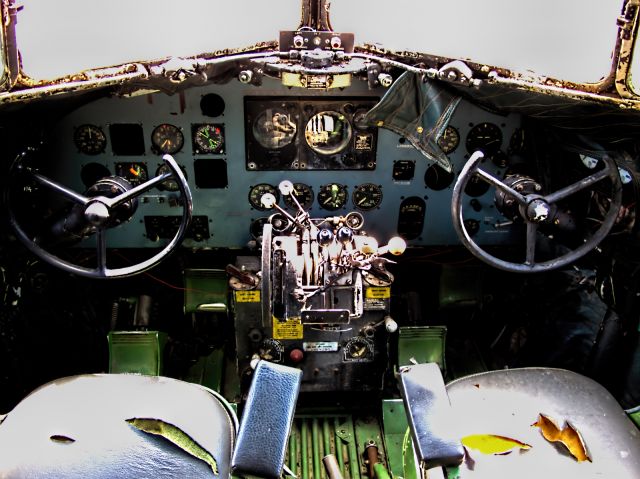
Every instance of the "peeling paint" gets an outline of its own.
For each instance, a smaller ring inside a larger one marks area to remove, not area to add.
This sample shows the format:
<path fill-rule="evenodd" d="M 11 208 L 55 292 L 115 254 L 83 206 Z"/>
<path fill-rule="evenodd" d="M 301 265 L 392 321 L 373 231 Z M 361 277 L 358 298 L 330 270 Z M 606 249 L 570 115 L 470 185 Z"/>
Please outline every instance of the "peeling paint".
<path fill-rule="evenodd" d="M 119 94 L 133 94 L 136 90 L 152 88 L 171 93 L 187 87 L 211 82 L 228 81 L 230 72 L 242 62 L 250 62 L 273 55 L 273 59 L 262 63 L 280 76 L 286 71 L 298 74 L 337 74 L 335 63 L 330 68 L 304 71 L 299 64 L 299 60 L 280 55 L 278 41 L 264 41 L 242 48 L 218 50 L 188 57 L 172 57 L 83 71 L 52 80 L 36 80 L 20 72 L 10 92 L 0 93 L 0 104 L 34 100 L 55 95 L 107 87 L 117 87 Z M 598 83 L 582 84 L 530 73 L 520 73 L 496 66 L 463 60 L 473 74 L 468 86 L 477 86 L 483 80 L 510 88 L 536 92 L 576 100 L 584 100 L 638 110 L 640 97 L 631 90 L 628 79 L 635 37 L 638 30 L 638 15 L 640 0 L 627 0 L 618 19 L 619 33 L 615 48 L 611 72 Z M 378 63 L 387 69 L 397 68 L 427 74 L 431 77 L 452 61 L 461 60 L 412 51 L 394 51 L 377 44 L 365 44 L 355 48 L 354 56 L 345 55 L 339 67 L 353 73 L 351 66 L 361 58 Z M 301 27 L 330 28 L 330 0 L 302 1 L 301 16 Z M 459 84 L 459 78 L 437 76 L 442 81 Z M 10 21 L 10 17 L 5 15 L 4 22 Z M 310 21 L 318 25 L 307 25 Z"/>

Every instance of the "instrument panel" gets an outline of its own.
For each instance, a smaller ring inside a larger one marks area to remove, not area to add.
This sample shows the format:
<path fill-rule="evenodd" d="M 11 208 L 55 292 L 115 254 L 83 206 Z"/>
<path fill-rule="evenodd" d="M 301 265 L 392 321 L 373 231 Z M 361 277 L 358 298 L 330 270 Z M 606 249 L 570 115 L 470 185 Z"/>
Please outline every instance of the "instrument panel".
<path fill-rule="evenodd" d="M 244 97 L 245 117 L 246 169 L 255 171 L 322 170 L 374 170 L 376 165 L 377 128 L 371 128 L 362 121 L 367 112 L 378 102 L 377 98 L 344 98 Z"/>
<path fill-rule="evenodd" d="M 82 192 L 100 178 L 112 175 L 122 176 L 135 185 L 164 172 L 161 155 L 171 153 L 184 171 L 192 191 L 196 221 L 183 245 L 192 248 L 240 248 L 253 245 L 264 223 L 274 213 L 259 201 L 264 193 L 272 193 L 280 206 L 291 211 L 297 209 L 296 201 L 314 217 L 343 215 L 353 210 L 361 212 L 365 219 L 364 229 L 382 240 L 400 233 L 410 246 L 459 244 L 449 218 L 453 183 L 473 149 L 480 148 L 488 155 L 482 168 L 500 177 L 509 169 L 509 159 L 523 139 L 519 115 L 500 116 L 462 100 L 438 144 L 455 167 L 452 174 L 426 160 L 406 139 L 388 130 L 367 126 L 362 119 L 387 91 L 381 88 L 369 91 L 366 82 L 357 82 L 342 91 L 326 92 L 289 89 L 269 78 L 259 87 L 233 82 L 227 84 L 193 88 L 175 95 L 147 94 L 131 98 L 105 98 L 80 107 L 53 126 L 49 153 L 56 171 L 51 175 L 67 186 Z M 143 195 L 136 215 L 129 223 L 108 232 L 110 247 L 157 247 L 163 238 L 171 235 L 176 216 L 180 216 L 180 200 L 172 179 Z M 511 242 L 509 231 L 494 226 L 504 221 L 493 205 L 493 192 L 482 182 L 471 183 L 465 192 L 467 224 L 479 244 L 499 244 Z M 281 199 L 277 186 L 284 179 L 294 182 L 294 194 Z"/>

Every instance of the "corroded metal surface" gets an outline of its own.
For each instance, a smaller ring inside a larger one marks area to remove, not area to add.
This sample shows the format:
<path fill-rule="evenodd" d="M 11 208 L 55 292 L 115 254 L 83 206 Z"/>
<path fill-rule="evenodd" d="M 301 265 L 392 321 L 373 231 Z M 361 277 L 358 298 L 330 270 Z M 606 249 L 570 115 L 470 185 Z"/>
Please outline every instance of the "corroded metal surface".
<path fill-rule="evenodd" d="M 354 55 L 345 54 L 328 68 L 351 70 L 351 64 L 364 60 L 369 64 L 379 64 L 385 73 L 395 69 L 410 71 L 448 82 L 455 86 L 465 85 L 475 87 L 486 84 L 498 86 L 505 90 L 528 91 L 551 97 L 558 101 L 577 101 L 610 106 L 624 110 L 640 110 L 640 98 L 632 92 L 629 83 L 629 72 L 634 41 L 638 28 L 638 12 L 640 0 L 627 0 L 618 19 L 618 36 L 614 50 L 611 70 L 600 82 L 583 84 L 532 74 L 523 74 L 497 66 L 465 61 L 463 70 L 471 73 L 462 74 L 459 70 L 446 70 L 446 66 L 460 61 L 455 59 L 418 52 L 389 50 L 378 45 L 366 44 L 356 47 Z M 170 93 L 192 86 L 213 82 L 225 82 L 236 76 L 240 68 L 254 68 L 263 73 L 263 68 L 278 76 L 301 67 L 298 58 L 289 58 L 278 54 L 278 41 L 265 41 L 244 48 L 219 50 L 190 57 L 170 58 L 84 71 L 53 80 L 35 80 L 20 72 L 16 75 L 8 64 L 10 81 L 4 80 L 9 92 L 0 95 L 0 104 L 26 102 L 61 94 L 108 88 L 115 94 L 131 94 L 138 90 L 154 89 Z M 330 2 L 326 0 L 304 0 L 301 4 L 301 22 L 299 28 L 311 28 L 321 31 L 330 31 Z M 15 38 L 11 27 L 15 24 L 15 11 L 10 0 L 3 0 L 4 33 L 7 45 L 11 47 Z M 11 60 L 11 51 L 7 51 L 7 58 Z M 258 83 L 260 75 L 255 76 Z"/>

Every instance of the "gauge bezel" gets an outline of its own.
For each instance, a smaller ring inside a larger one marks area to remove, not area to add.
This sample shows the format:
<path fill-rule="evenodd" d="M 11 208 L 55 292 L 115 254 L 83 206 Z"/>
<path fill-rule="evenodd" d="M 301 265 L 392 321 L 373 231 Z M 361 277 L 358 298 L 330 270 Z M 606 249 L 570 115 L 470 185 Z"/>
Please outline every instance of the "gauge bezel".
<path fill-rule="evenodd" d="M 89 123 L 80 125 L 74 130 L 73 139 L 75 145 L 81 153 L 88 155 L 95 156 L 105 152 L 107 144 L 107 140 L 105 132 L 100 126 L 93 124 L 87 124 Z M 88 131 L 92 131 L 98 134 L 95 139 L 90 142 L 92 143 L 87 143 L 83 140 L 81 140 L 81 136 Z M 87 145 L 93 145 L 88 148 Z"/>
<path fill-rule="evenodd" d="M 437 140 L 437 144 L 444 154 L 449 154 L 455 151 L 458 147 L 460 143 L 461 138 L 458 129 L 450 125 L 448 125 Z M 453 142 L 447 139 L 446 140 L 448 131 L 450 134 L 453 132 L 455 138 Z"/>
<path fill-rule="evenodd" d="M 320 187 L 317 197 L 319 207 L 328 211 L 335 211 L 345 207 L 347 203 L 349 198 L 347 186 L 339 183 L 328 183 Z M 327 193 L 330 194 L 329 189 L 332 185 L 337 185 L 339 192 L 335 195 L 338 196 L 338 194 L 340 199 L 337 204 L 327 207 L 327 204 L 322 201 Z"/>
<path fill-rule="evenodd" d="M 224 154 L 225 150 L 225 135 L 224 124 L 212 123 L 200 123 L 198 124 L 192 124 L 192 145 L 194 154 Z M 212 147 L 199 141 L 199 134 L 200 132 L 211 128 L 217 130 L 216 134 L 219 138 L 219 145 Z"/>
<path fill-rule="evenodd" d="M 427 168 L 425 172 L 424 179 L 425 186 L 431 190 L 436 191 L 441 191 L 451 187 L 455 179 L 455 174 L 452 172 L 448 172 L 438 165 L 437 164 L 433 164 Z"/>
<path fill-rule="evenodd" d="M 293 183 L 294 192 L 304 190 L 304 195 L 295 195 L 303 209 L 308 210 L 313 205 L 315 197 L 312 187 L 304 183 Z M 291 198 L 291 195 L 284 195 L 284 202 L 286 206 L 292 209 L 297 210 L 297 206 Z M 301 201 L 301 197 L 306 198 L 306 201 Z"/>
<path fill-rule="evenodd" d="M 490 156 L 500 149 L 501 149 L 503 140 L 503 133 L 501 129 L 497 124 L 489 122 L 483 122 L 474 125 L 468 133 L 465 142 L 465 146 L 468 153 L 471 154 L 478 150 L 482 151 L 486 156 Z M 488 142 L 486 138 L 478 143 L 478 134 L 492 135 L 488 138 L 492 141 Z M 487 129 L 492 130 L 487 132 Z"/>
<path fill-rule="evenodd" d="M 308 147 L 316 153 L 323 156 L 329 156 L 341 153 L 350 145 L 353 137 L 353 128 L 349 120 L 346 115 L 337 111 L 329 110 L 324 110 L 312 115 L 306 122 L 304 130 L 304 138 Z M 339 120 L 343 122 L 343 132 L 346 131 L 346 134 L 338 144 L 329 146 L 319 146 L 310 142 L 310 134 L 309 126 L 313 119 L 322 116 L 331 116 L 332 118 L 337 116 Z"/>
<path fill-rule="evenodd" d="M 156 152 L 164 154 L 176 154 L 184 147 L 184 135 L 181 128 L 175 125 L 168 123 L 164 123 L 155 127 L 151 135 L 151 139 L 152 147 Z M 170 141 L 170 147 L 163 147 L 166 141 Z"/>
<path fill-rule="evenodd" d="M 280 150 L 294 143 L 298 132 L 297 118 L 291 119 L 292 114 L 290 113 L 284 108 L 266 109 L 256 116 L 251 125 L 251 130 L 253 137 L 261 147 L 269 151 Z M 262 119 L 267 115 L 267 111 L 272 111 L 272 117 L 271 124 L 273 124 L 273 119 L 277 115 L 286 116 L 289 120 L 289 125 L 293 128 L 293 132 L 286 132 L 282 142 L 278 144 L 272 144 L 264 140 L 264 132 L 258 129 L 258 125 Z"/>
<path fill-rule="evenodd" d="M 123 178 L 129 182 L 132 186 L 136 186 L 149 179 L 147 164 L 143 162 L 119 162 L 115 164 L 115 172 L 116 176 Z M 134 165 L 139 166 L 142 173 L 138 176 L 134 176 L 130 171 L 130 168 Z"/>
<path fill-rule="evenodd" d="M 359 210 L 364 211 L 369 211 L 378 208 L 381 204 L 383 199 L 383 195 L 382 186 L 372 183 L 363 183 L 355 187 L 351 197 L 354 207 Z M 370 193 L 364 190 L 368 188 L 373 188 L 375 196 L 376 194 L 378 198 L 374 200 L 374 203 L 369 203 L 369 202 L 362 204 L 360 199 L 358 199 L 358 196 L 363 193 L 369 194 Z"/>
<path fill-rule="evenodd" d="M 179 191 L 179 186 L 176 178 L 170 178 L 157 185 L 159 190 L 172 192 Z M 156 170 L 155 175 L 156 177 L 166 172 L 162 170 L 168 170 L 170 173 L 170 168 L 165 164 L 160 164 Z M 183 165 L 179 165 L 186 179 L 188 179 L 186 169 Z"/>
<path fill-rule="evenodd" d="M 253 209 L 260 211 L 269 211 L 275 208 L 266 208 L 262 205 L 260 201 L 263 195 L 269 193 L 273 194 L 276 199 L 276 205 L 280 200 L 280 194 L 277 188 L 271 184 L 265 183 L 261 183 L 251 186 L 248 195 L 248 199 L 250 204 Z M 255 196 L 259 194 L 259 198 Z M 260 190 L 265 190 L 261 192 Z"/>

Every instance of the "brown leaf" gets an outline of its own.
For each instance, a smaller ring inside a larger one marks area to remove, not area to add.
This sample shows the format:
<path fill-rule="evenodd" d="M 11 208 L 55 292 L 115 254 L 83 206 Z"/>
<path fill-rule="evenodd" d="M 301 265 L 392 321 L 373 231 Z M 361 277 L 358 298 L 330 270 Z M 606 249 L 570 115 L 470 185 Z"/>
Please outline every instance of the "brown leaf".
<path fill-rule="evenodd" d="M 543 414 L 539 414 L 538 420 L 532 426 L 538 427 L 546 440 L 550 442 L 559 442 L 564 445 L 578 462 L 587 460 L 591 462 L 585 443 L 581 435 L 568 421 L 562 429 L 559 428 L 553 419 Z"/>

